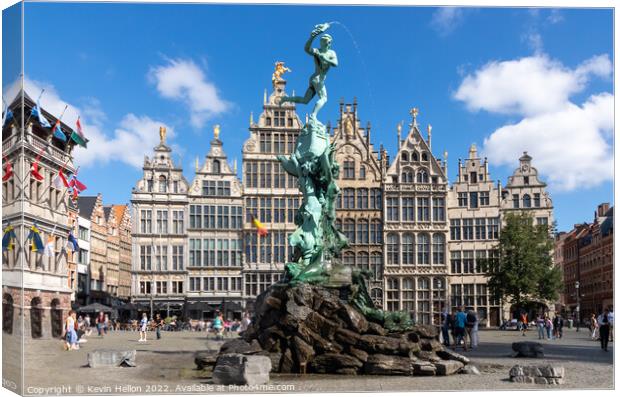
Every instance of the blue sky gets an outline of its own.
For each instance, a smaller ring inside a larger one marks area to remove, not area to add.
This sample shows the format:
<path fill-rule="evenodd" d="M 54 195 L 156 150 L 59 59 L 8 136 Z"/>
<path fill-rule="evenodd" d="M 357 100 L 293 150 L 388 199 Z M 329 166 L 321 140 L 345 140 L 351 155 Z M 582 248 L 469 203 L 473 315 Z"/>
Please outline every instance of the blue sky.
<path fill-rule="evenodd" d="M 158 141 L 158 126 L 163 123 L 171 129 L 170 141 L 189 181 L 193 178 L 195 156 L 203 158 L 208 149 L 213 124 L 219 124 L 228 158 L 241 160 L 241 144 L 248 138 L 249 113 L 260 114 L 264 89 L 269 87 L 274 60 L 283 60 L 294 72 L 286 75 L 289 91 L 304 92 L 313 61 L 302 50 L 313 24 L 336 20 L 347 26 L 353 37 L 339 24 L 330 30 L 341 65 L 330 72 L 327 83 L 329 100 L 320 117 L 336 123 L 339 98 L 358 99 L 358 113 L 363 123 L 372 122 L 372 140 L 376 148 L 383 142 L 392 158 L 395 154 L 397 122 L 409 120 L 409 108 L 419 107 L 419 124 L 433 124 L 433 152 L 438 157 L 449 151 L 449 178 L 454 181 L 458 158 L 465 158 L 472 142 L 491 160 L 491 176 L 505 184 L 524 149 L 534 157 L 533 162 L 549 185 L 559 229 L 568 230 L 575 223 L 592 220 L 593 211 L 599 202 L 613 202 L 613 81 L 612 10 L 591 9 L 463 8 L 295 6 L 237 6 L 203 5 L 25 3 L 25 71 L 28 90 L 47 87 L 41 104 L 53 111 L 70 104 L 65 121 L 71 124 L 79 113 L 91 143 L 87 151 L 76 154 L 81 176 L 91 194 L 102 192 L 106 203 L 128 203 L 132 187 L 141 175 L 141 160 Z M 8 88 L 18 70 L 5 60 L 3 86 Z M 4 13 L 5 35 L 14 25 Z"/>

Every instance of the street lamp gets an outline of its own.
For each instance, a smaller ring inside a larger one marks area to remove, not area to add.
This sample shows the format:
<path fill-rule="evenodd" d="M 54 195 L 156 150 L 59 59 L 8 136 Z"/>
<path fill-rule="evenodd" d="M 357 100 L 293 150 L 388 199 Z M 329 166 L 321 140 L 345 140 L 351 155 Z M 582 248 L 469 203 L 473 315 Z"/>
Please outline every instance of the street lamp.
<path fill-rule="evenodd" d="M 580 282 L 576 280 L 575 285 L 577 302 L 576 313 L 576 322 L 577 320 L 576 328 L 576 332 L 579 332 L 580 320 L 580 292 L 579 294 Z"/>

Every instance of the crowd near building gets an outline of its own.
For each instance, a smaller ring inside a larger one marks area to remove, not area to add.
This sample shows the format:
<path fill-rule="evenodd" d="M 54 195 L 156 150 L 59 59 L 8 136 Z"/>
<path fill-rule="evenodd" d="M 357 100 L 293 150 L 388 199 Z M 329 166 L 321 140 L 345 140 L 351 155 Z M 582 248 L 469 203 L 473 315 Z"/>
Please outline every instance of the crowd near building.
<path fill-rule="evenodd" d="M 144 160 L 142 176 L 131 191 L 131 205 L 105 205 L 102 196 L 70 195 L 56 181 L 59 168 L 76 175 L 71 154 L 76 142 L 86 145 L 86 138 L 64 141 L 29 117 L 36 102 L 26 95 L 23 114 L 17 101 L 10 105 L 15 115 L 3 127 L 3 163 L 10 163 L 12 177 L 3 178 L 3 233 L 14 232 L 13 244 L 3 248 L 3 322 L 5 333 L 22 333 L 13 323 L 24 312 L 24 333 L 33 337 L 60 335 L 63 317 L 70 308 L 96 304 L 192 319 L 211 318 L 218 309 L 228 318 L 240 318 L 245 310 L 253 312 L 256 297 L 279 279 L 293 254 L 287 238 L 295 229 L 295 218 L 301 198 L 296 179 L 285 172 L 275 157 L 291 153 L 303 124 L 293 104 L 277 105 L 285 93 L 286 81 L 275 78 L 271 94 L 265 90 L 261 115 L 249 119 L 249 136 L 242 147 L 241 179 L 235 159 L 231 164 L 224 150 L 219 125 L 203 159 L 196 159 L 194 180 L 186 180 L 181 164 L 175 164 L 164 126 L 159 131 L 160 142 Z M 517 167 L 505 185 L 490 176 L 487 158 L 481 158 L 473 144 L 463 160 L 459 159 L 455 179 L 449 180 L 447 151 L 440 159 L 432 153 L 432 126 L 419 127 L 417 108 L 410 111 L 410 123 L 396 127 L 397 151 L 391 161 L 383 145 L 377 149 L 372 145 L 371 122 L 363 122 L 356 99 L 349 103 L 340 100 L 337 121 L 327 124 L 339 166 L 336 225 L 350 241 L 342 253 L 342 263 L 371 272 L 368 290 L 378 308 L 407 311 L 417 323 L 438 323 L 442 309 L 465 306 L 477 312 L 483 326 L 497 326 L 512 315 L 509 304 L 490 292 L 481 262 L 495 257 L 503 217 L 514 210 L 530 213 L 536 224 L 553 225 L 553 204 L 528 153 L 515 160 Z M 595 312 L 612 299 L 613 210 L 602 204 L 592 224 L 576 225 L 574 230 L 557 237 L 554 263 L 563 270 L 565 279 L 564 304 L 568 309 Z M 50 252 L 32 249 L 31 231 L 35 229 L 43 242 L 54 241 Z M 267 235 L 258 235 L 255 219 L 267 226 Z M 68 138 L 76 132 L 60 121 L 60 128 Z M 40 108 L 41 115 L 51 120 L 57 117 Z M 32 173 L 35 162 L 43 181 Z M 26 120 L 26 130 L 20 130 L 21 120 Z"/>

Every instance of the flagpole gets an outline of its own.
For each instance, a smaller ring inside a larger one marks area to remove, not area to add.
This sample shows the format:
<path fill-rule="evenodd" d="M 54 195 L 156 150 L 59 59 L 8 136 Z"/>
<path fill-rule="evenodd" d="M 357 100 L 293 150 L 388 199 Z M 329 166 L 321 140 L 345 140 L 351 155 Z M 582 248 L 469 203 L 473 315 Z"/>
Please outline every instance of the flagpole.
<path fill-rule="evenodd" d="M 35 104 L 35 106 L 39 107 L 39 102 L 45 90 L 46 89 L 42 89 L 40 95 L 39 95 L 37 100 Z M 32 116 L 32 111 L 26 120 L 26 121 L 24 124 L 24 126 L 28 126 L 27 125 L 29 121 Z M 40 113 L 41 110 L 42 109 L 38 109 Z"/>

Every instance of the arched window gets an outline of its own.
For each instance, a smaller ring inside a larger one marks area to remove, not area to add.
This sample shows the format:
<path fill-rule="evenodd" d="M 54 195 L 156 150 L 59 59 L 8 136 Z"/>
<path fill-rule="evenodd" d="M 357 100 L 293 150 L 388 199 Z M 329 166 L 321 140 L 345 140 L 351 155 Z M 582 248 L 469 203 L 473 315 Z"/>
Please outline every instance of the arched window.
<path fill-rule="evenodd" d="M 403 163 L 404 162 L 409 162 L 409 156 L 408 152 L 404 151 L 403 151 L 401 155 Z"/>
<path fill-rule="evenodd" d="M 349 251 L 348 251 L 344 253 L 343 258 L 343 264 L 346 266 L 352 267 L 355 266 L 355 255 L 353 252 Z"/>
<path fill-rule="evenodd" d="M 413 175 L 413 171 L 411 168 L 405 167 L 407 168 L 404 168 L 401 174 L 401 183 L 412 183 L 414 182 Z"/>
<path fill-rule="evenodd" d="M 529 194 L 525 194 L 523 197 L 523 207 L 526 208 L 531 208 L 531 197 Z"/>
<path fill-rule="evenodd" d="M 411 312 L 415 310 L 415 284 L 413 278 L 404 278 L 402 285 L 402 298 L 403 306 L 402 310 L 407 312 Z"/>
<path fill-rule="evenodd" d="M 428 183 L 428 174 L 426 170 L 424 169 L 422 169 L 418 171 L 416 178 L 417 183 Z"/>
<path fill-rule="evenodd" d="M 360 165 L 359 178 L 360 179 L 366 179 L 366 168 L 363 164 L 361 167 Z"/>
<path fill-rule="evenodd" d="M 429 259 L 430 243 L 428 234 L 419 234 L 418 237 L 418 248 L 417 246 L 418 254 L 418 265 L 429 265 Z"/>
<path fill-rule="evenodd" d="M 412 153 L 412 161 L 417 161 L 415 162 L 419 161 L 419 157 L 417 152 L 415 151 L 413 152 Z"/>
<path fill-rule="evenodd" d="M 220 161 L 218 160 L 214 160 L 213 163 L 213 173 L 219 174 L 221 172 L 221 168 Z"/>
<path fill-rule="evenodd" d="M 370 270 L 369 265 L 369 254 L 366 252 L 359 252 L 357 258 L 357 267 L 360 269 L 368 271 Z"/>
<path fill-rule="evenodd" d="M 164 175 L 160 175 L 159 178 L 159 192 L 163 193 L 167 192 L 167 180 L 165 176 Z"/>
<path fill-rule="evenodd" d="M 369 242 L 369 224 L 368 220 L 364 219 L 358 219 L 357 225 L 356 230 L 357 228 L 357 238 L 356 242 L 359 244 L 368 244 Z"/>
<path fill-rule="evenodd" d="M 392 233 L 387 235 L 387 263 L 395 265 L 399 263 L 399 239 L 397 234 Z"/>
<path fill-rule="evenodd" d="M 445 264 L 445 238 L 443 234 L 437 233 L 433 235 L 433 248 L 432 246 L 433 252 L 433 264 Z"/>
<path fill-rule="evenodd" d="M 414 254 L 415 256 L 414 247 L 414 236 L 409 233 L 405 233 L 402 238 L 402 264 L 407 265 L 414 265 Z"/>
<path fill-rule="evenodd" d="M 422 152 L 421 156 L 421 160 L 424 161 L 429 161 L 428 154 L 429 153 L 423 152 Z"/>
<path fill-rule="evenodd" d="M 373 279 L 373 280 L 377 281 L 382 280 L 383 274 L 383 257 L 381 252 L 375 251 L 371 253 L 370 262 L 370 269 Z"/>
<path fill-rule="evenodd" d="M 349 243 L 353 244 L 356 243 L 355 237 L 355 222 L 353 219 L 347 218 L 344 222 L 344 226 L 343 231 L 344 235 L 348 238 L 349 242 Z"/>

